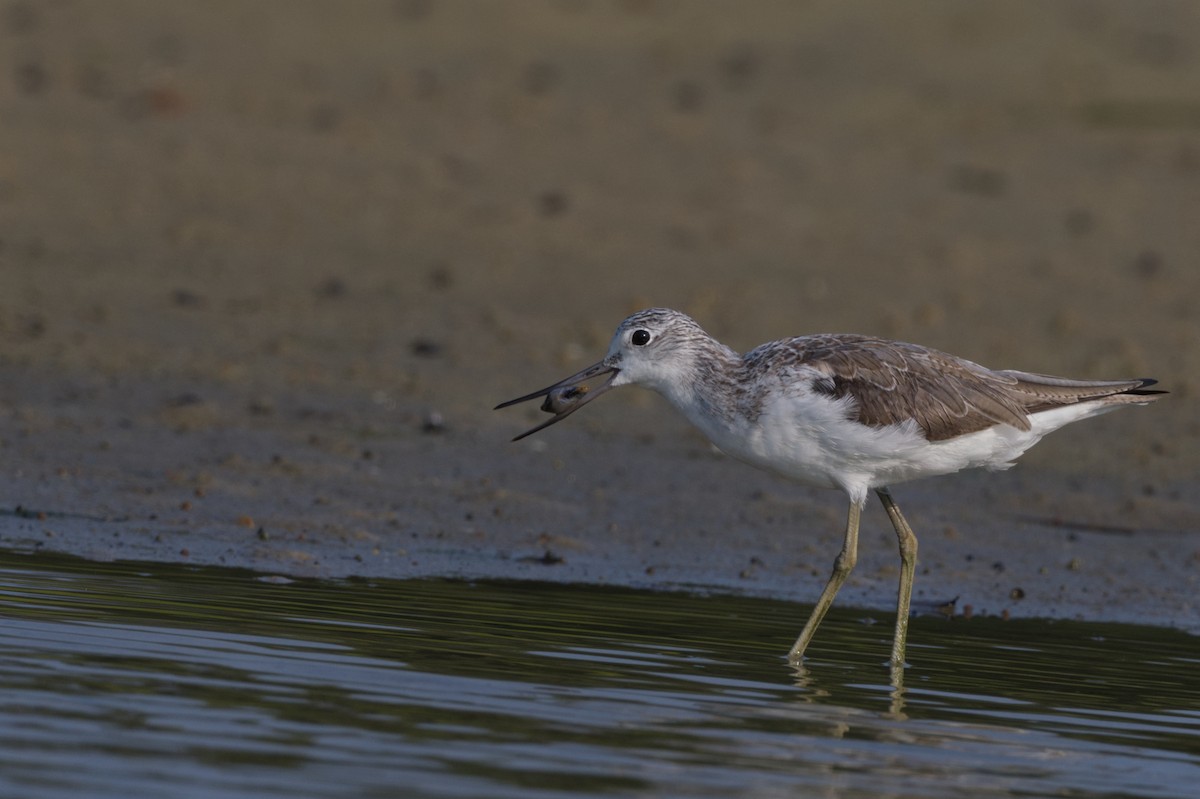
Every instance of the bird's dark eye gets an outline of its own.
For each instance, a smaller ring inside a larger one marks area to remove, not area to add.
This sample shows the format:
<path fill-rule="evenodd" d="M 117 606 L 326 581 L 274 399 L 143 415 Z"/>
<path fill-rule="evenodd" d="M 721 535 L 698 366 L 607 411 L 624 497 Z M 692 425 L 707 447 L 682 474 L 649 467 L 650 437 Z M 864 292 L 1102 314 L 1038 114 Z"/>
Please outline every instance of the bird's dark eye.
<path fill-rule="evenodd" d="M 636 346 L 644 346 L 650 341 L 651 337 L 650 333 L 643 329 L 639 329 L 634 331 L 630 339 L 632 344 Z"/>

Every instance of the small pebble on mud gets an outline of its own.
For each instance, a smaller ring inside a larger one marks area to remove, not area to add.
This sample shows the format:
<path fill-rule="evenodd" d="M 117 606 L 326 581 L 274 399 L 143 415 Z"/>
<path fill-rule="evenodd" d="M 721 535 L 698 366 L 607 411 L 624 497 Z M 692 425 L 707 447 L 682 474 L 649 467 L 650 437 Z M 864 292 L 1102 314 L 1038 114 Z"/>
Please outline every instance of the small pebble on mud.
<path fill-rule="evenodd" d="M 321 299 L 333 299 L 340 298 L 346 295 L 348 290 L 346 282 L 342 279 L 335 276 L 331 276 L 322 281 L 314 290 L 315 295 Z"/>
<path fill-rule="evenodd" d="M 197 293 L 187 289 L 177 289 L 171 293 L 171 303 L 177 307 L 194 309 L 203 307 L 206 303 L 205 299 Z"/>
<path fill-rule="evenodd" d="M 410 349 L 413 355 L 420 357 L 431 358 L 436 357 L 442 353 L 442 346 L 438 343 L 430 339 L 424 338 L 416 338 L 410 344 Z"/>
<path fill-rule="evenodd" d="M 541 194 L 538 199 L 538 208 L 542 217 L 555 217 L 564 214 L 568 209 L 570 204 L 567 195 L 560 191 L 548 191 Z"/>
<path fill-rule="evenodd" d="M 447 264 L 439 264 L 431 268 L 427 277 L 430 287 L 436 290 L 443 291 L 452 287 L 455 279 L 453 272 Z"/>

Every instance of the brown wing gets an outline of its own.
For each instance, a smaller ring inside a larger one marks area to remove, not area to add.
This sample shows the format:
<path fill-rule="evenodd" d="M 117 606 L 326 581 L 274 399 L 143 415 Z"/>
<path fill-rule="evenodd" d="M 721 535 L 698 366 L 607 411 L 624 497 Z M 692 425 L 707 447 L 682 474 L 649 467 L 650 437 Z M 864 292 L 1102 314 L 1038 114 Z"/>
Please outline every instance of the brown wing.
<path fill-rule="evenodd" d="M 828 334 L 799 337 L 765 344 L 744 356 L 745 367 L 753 371 L 807 367 L 817 373 L 811 389 L 834 398 L 849 398 L 853 403 L 853 419 L 870 426 L 887 426 L 915 419 L 929 441 L 942 441 L 1004 423 L 1025 432 L 1030 429 L 1029 414 L 1089 400 L 1108 399 L 1114 403 L 1150 401 L 1160 392 L 1144 388 L 1157 382 L 1151 379 L 1108 381 L 1082 381 L 1010 370 L 994 371 L 947 353 L 913 344 L 851 334 Z"/>
<path fill-rule="evenodd" d="M 870 426 L 885 426 L 915 420 L 930 441 L 946 440 L 1004 423 L 1025 432 L 1030 429 L 1029 414 L 1060 406 L 1110 397 L 1115 402 L 1146 402 L 1161 392 L 1144 389 L 1156 381 L 1145 379 L 1113 381 L 1082 381 L 1010 370 L 993 371 L 965 359 L 917 345 L 857 335 L 816 335 L 775 342 L 747 354 L 747 364 L 777 361 L 784 352 L 789 366 L 806 366 L 818 372 L 811 388 L 830 397 L 852 399 L 855 420 Z"/>
<path fill-rule="evenodd" d="M 1004 423 L 1024 431 L 1030 429 L 1026 407 L 1016 392 L 1017 378 L 991 371 L 964 359 L 916 345 L 862 336 L 831 335 L 804 337 L 792 341 L 802 343 L 804 364 L 816 370 L 821 377 L 814 381 L 813 389 L 834 398 L 848 397 L 854 402 L 856 420 L 870 426 L 883 426 L 915 420 L 930 441 L 944 440 Z"/>

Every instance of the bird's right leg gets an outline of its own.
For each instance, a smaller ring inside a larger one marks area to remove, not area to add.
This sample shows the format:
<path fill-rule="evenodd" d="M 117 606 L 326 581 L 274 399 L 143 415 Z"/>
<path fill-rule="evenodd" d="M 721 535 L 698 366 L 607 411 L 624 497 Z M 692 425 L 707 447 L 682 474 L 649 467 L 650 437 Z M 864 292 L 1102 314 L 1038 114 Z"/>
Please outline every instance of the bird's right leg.
<path fill-rule="evenodd" d="M 817 628 L 831 606 L 838 591 L 853 569 L 857 559 L 857 546 L 859 525 L 862 508 L 862 503 L 851 500 L 849 507 L 843 548 L 834 562 L 833 571 L 799 637 L 789 653 L 788 660 L 792 663 L 799 663 Z"/>

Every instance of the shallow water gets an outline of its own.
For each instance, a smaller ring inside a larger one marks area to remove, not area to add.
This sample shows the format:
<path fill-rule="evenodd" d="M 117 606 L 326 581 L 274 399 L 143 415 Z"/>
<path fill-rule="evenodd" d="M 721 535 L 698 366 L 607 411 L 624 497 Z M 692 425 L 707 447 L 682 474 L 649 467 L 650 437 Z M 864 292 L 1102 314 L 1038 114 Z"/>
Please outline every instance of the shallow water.
<path fill-rule="evenodd" d="M 1200 639 L 1164 629 L 1096 624 L 918 618 L 913 625 L 903 689 L 892 687 L 885 666 L 891 625 L 887 615 L 835 609 L 823 625 L 801 674 L 781 660 L 807 609 L 765 600 L 550 585 L 443 582 L 285 582 L 236 571 L 137 564 L 99 564 L 59 557 L 7 554 L 0 569 L 0 794 L 7 797 L 416 796 L 459 797 L 712 796 L 952 796 L 1191 797 L 1200 783 Z"/>

